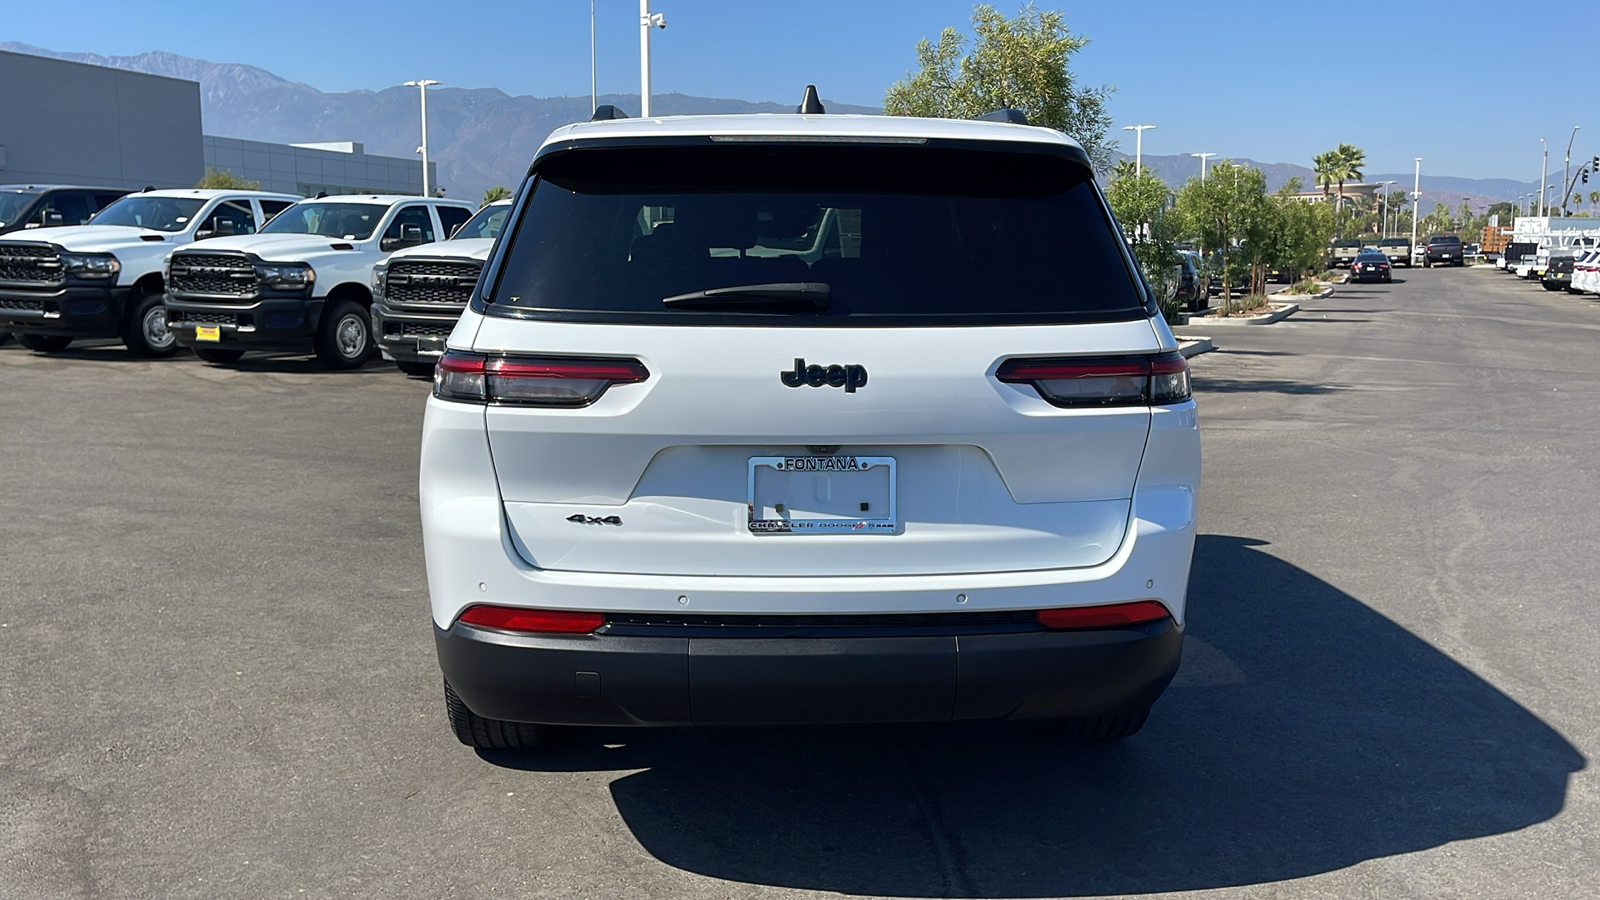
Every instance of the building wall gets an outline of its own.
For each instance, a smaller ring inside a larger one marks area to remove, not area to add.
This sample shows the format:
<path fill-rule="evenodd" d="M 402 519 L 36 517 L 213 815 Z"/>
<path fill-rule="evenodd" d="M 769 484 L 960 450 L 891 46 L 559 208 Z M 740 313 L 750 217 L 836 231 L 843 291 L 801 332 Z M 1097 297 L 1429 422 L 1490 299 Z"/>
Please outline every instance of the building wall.
<path fill-rule="evenodd" d="M 0 51 L 0 183 L 61 183 L 130 188 L 193 186 L 203 174 L 199 83 L 91 65 Z"/>
<path fill-rule="evenodd" d="M 259 182 L 262 190 L 313 196 L 321 191 L 333 195 L 360 193 L 420 194 L 422 190 L 421 159 L 406 159 L 366 154 L 361 143 L 332 143 L 316 145 L 289 145 L 205 135 L 202 140 L 205 166 L 227 171 L 240 178 Z M 437 184 L 436 164 L 429 164 L 432 183 Z"/>

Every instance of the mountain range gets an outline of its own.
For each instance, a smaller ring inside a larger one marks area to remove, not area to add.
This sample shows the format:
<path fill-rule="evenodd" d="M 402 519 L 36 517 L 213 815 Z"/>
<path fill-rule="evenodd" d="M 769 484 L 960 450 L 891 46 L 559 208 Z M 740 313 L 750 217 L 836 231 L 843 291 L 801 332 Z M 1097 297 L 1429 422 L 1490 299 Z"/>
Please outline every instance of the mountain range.
<path fill-rule="evenodd" d="M 328 93 L 254 66 L 212 62 L 160 51 L 124 56 L 60 52 L 17 43 L 0 43 L 3 50 L 191 80 L 200 83 L 203 130 L 213 135 L 283 143 L 359 141 L 373 154 L 412 158 L 418 142 L 417 95 L 410 87 Z M 589 117 L 589 97 L 513 96 L 494 88 L 472 89 L 441 87 L 429 91 L 430 155 L 450 196 L 476 200 L 490 186 L 519 183 L 534 152 L 553 128 Z M 1501 179 L 1466 179 L 1424 173 L 1422 210 L 1441 202 L 1454 209 L 1465 197 L 1476 210 L 1537 190 L 1538 183 Z M 792 104 L 666 94 L 652 95 L 652 112 L 662 115 L 792 112 Z M 1186 155 L 1145 155 L 1142 162 L 1175 188 L 1199 171 L 1199 160 Z M 1234 160 L 1264 170 L 1271 191 L 1297 176 L 1308 190 L 1316 186 L 1313 170 L 1303 165 Z M 638 94 L 605 94 L 598 99 L 636 115 Z M 824 101 L 828 110 L 839 113 L 880 114 L 880 109 Z M 1397 181 L 1400 191 L 1412 184 L 1412 174 L 1368 174 L 1366 181 Z"/>

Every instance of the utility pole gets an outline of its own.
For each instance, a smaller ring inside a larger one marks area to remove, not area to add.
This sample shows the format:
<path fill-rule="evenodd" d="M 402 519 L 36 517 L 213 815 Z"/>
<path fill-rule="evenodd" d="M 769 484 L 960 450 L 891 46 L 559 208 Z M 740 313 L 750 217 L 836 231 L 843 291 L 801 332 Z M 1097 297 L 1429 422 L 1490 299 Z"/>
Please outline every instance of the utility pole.
<path fill-rule="evenodd" d="M 591 22 L 591 112 L 598 107 L 597 98 L 596 63 L 596 34 L 595 11 L 595 0 L 591 0 L 590 4 Z"/>
<path fill-rule="evenodd" d="M 1540 138 L 1541 144 L 1544 145 L 1543 154 L 1543 163 L 1541 171 L 1538 211 L 1537 215 L 1541 217 L 1546 216 L 1546 184 L 1548 164 L 1548 146 L 1545 138 Z"/>
<path fill-rule="evenodd" d="M 1156 128 L 1156 125 L 1133 125 L 1131 126 L 1124 126 L 1122 130 L 1130 130 L 1136 132 L 1136 176 L 1142 173 L 1142 135 L 1144 130 Z"/>
<path fill-rule="evenodd" d="M 1206 177 L 1206 165 L 1207 159 L 1219 154 L 1209 152 L 1205 153 L 1191 153 L 1191 157 L 1198 157 L 1201 161 L 1201 174 L 1202 184 L 1204 184 Z"/>
<path fill-rule="evenodd" d="M 650 29 L 654 27 L 664 29 L 666 25 L 664 15 L 659 13 L 650 13 L 649 8 L 649 0 L 640 0 L 640 23 L 641 31 L 640 42 L 641 64 L 641 117 L 650 117 L 651 68 L 650 59 Z"/>
<path fill-rule="evenodd" d="M 418 151 L 421 155 L 422 165 L 422 190 L 423 196 L 431 196 L 429 169 L 426 98 L 427 94 L 427 87 L 442 83 L 435 80 L 420 79 L 406 82 L 402 86 L 414 86 L 419 88 L 421 103 L 421 133 L 422 141 Z"/>
<path fill-rule="evenodd" d="M 1415 159 L 1416 169 L 1414 179 L 1412 228 L 1411 240 L 1412 252 L 1415 253 L 1418 225 L 1420 217 L 1420 169 L 1421 157 Z"/>
<path fill-rule="evenodd" d="M 1569 138 L 1569 143 L 1566 151 L 1564 163 L 1563 192 L 1561 207 L 1561 217 L 1565 218 L 1568 199 L 1571 191 L 1570 182 L 1570 151 L 1577 132 L 1581 126 L 1574 126 L 1572 134 Z"/>

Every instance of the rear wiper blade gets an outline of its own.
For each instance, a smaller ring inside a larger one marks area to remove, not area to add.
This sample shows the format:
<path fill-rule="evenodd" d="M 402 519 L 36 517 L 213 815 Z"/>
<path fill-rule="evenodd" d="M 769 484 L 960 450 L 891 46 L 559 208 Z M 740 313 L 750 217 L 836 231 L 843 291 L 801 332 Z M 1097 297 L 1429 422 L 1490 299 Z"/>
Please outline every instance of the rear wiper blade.
<path fill-rule="evenodd" d="M 819 310 L 828 308 L 831 300 L 831 288 L 829 284 L 817 282 L 785 282 L 731 286 L 692 292 L 663 298 L 662 303 L 667 306 L 730 305 L 794 302 L 810 302 Z"/>

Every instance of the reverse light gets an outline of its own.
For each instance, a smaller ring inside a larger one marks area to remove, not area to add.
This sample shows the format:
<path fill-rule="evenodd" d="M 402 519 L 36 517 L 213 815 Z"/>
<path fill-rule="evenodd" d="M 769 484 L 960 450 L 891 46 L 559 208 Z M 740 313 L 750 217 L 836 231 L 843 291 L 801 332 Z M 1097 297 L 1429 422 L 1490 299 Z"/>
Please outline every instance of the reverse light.
<path fill-rule="evenodd" d="M 593 404 L 611 385 L 642 382 L 650 376 L 648 370 L 637 360 L 627 359 L 494 356 L 451 350 L 442 356 L 435 370 L 434 396 L 446 400 L 507 405 L 576 408 Z"/>
<path fill-rule="evenodd" d="M 1086 358 L 1032 359 L 1011 359 L 1002 364 L 996 372 L 997 379 L 1008 384 L 1031 384 L 1045 400 L 1058 407 L 1095 407 L 1172 404 L 1188 400 L 1191 395 L 1188 362 L 1178 352 L 1156 355 Z"/>
<path fill-rule="evenodd" d="M 61 253 L 60 257 L 61 263 L 69 274 L 82 279 L 109 279 L 117 276 L 121 268 L 120 261 L 112 254 L 89 254 Z"/>
<path fill-rule="evenodd" d="M 1170 614 L 1166 607 L 1158 601 L 1148 600 L 1120 604 L 1040 610 L 1037 614 L 1039 623 L 1049 629 L 1056 630 L 1104 628 L 1141 624 L 1168 618 Z"/>
<path fill-rule="evenodd" d="M 481 605 L 468 608 L 458 618 L 459 622 L 479 627 L 527 633 L 560 633 L 577 634 L 593 632 L 604 624 L 604 617 L 601 613 L 554 610 L 543 610 Z"/>

